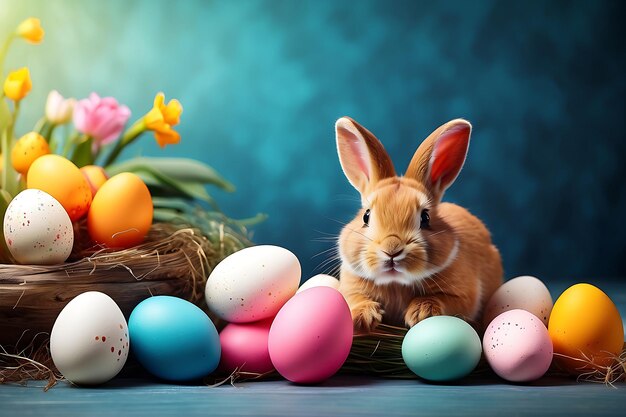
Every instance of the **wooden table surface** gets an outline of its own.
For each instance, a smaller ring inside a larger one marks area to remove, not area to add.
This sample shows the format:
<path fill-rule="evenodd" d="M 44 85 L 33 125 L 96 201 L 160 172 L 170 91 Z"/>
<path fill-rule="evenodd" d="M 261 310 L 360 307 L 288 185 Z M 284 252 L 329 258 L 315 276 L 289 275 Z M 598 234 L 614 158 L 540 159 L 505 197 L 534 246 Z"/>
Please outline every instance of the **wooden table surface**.
<path fill-rule="evenodd" d="M 47 392 L 43 391 L 41 382 L 32 382 L 26 387 L 0 385 L 0 416 L 55 416 L 144 416 L 155 417 L 169 415 L 192 416 L 389 416 L 537 416 L 623 416 L 626 408 L 626 384 L 619 384 L 616 389 L 598 384 L 546 378 L 529 385 L 512 385 L 496 380 L 471 380 L 455 385 L 435 385 L 413 380 L 387 380 L 348 376 L 336 376 L 319 386 L 300 386 L 283 381 L 250 382 L 217 387 L 169 385 L 147 380 L 117 379 L 104 386 L 89 389 L 73 387 L 63 382 Z"/>
<path fill-rule="evenodd" d="M 543 378 L 531 384 L 523 385 L 508 384 L 494 376 L 470 377 L 457 384 L 431 384 L 416 380 L 388 380 L 375 378 L 338 375 L 322 384 L 313 386 L 299 386 L 283 380 L 241 383 L 216 387 L 166 384 L 150 379 L 130 379 L 118 378 L 102 386 L 94 388 L 78 388 L 63 382 L 44 393 L 44 382 L 32 381 L 25 387 L 14 385 L 0 385 L 0 416 L 35 416 L 39 417 L 66 416 L 140 416 L 157 417 L 169 415 L 192 416 L 333 416 L 534 416 L 626 416 L 626 383 L 617 384 L 615 388 L 593 383 L 579 383 L 570 379 Z M 626 281 L 612 280 L 608 281 L 587 281 L 601 287 L 613 300 L 626 318 Z M 563 290 L 578 281 L 551 283 L 549 287 L 555 300 Z"/>

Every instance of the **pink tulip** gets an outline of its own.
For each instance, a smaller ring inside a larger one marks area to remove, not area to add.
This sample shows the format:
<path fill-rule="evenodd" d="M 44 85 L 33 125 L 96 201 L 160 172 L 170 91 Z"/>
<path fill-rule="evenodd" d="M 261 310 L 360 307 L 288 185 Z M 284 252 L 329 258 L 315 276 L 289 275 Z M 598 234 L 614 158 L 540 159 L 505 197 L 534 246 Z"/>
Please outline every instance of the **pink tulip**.
<path fill-rule="evenodd" d="M 97 148 L 100 146 L 108 144 L 118 138 L 130 116 L 130 111 L 128 107 L 119 104 L 115 98 L 111 97 L 100 98 L 96 93 L 91 93 L 89 98 L 78 101 L 75 106 L 73 114 L 73 119 L 76 129 L 82 133 L 91 136 L 94 140 L 94 147 Z"/>

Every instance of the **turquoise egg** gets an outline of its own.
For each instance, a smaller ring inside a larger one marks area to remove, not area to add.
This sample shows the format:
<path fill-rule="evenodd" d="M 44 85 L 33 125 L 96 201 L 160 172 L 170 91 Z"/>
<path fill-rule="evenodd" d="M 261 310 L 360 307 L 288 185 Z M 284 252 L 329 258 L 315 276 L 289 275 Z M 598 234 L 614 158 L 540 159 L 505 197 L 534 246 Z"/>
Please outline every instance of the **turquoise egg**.
<path fill-rule="evenodd" d="M 186 381 L 201 378 L 213 372 L 219 363 L 221 352 L 218 332 L 210 319 L 199 307 L 185 300 L 170 296 L 154 296 L 143 301 L 132 311 L 128 324 L 132 351 L 140 363 L 155 376 L 169 381 Z"/>
<path fill-rule="evenodd" d="M 471 373 L 480 360 L 482 349 L 480 338 L 474 329 L 466 322 L 458 318 L 450 316 L 434 316 L 421 321 L 408 331 L 402 343 L 402 356 L 408 368 L 417 375 L 422 378 L 433 381 L 447 381 L 459 379 Z"/>

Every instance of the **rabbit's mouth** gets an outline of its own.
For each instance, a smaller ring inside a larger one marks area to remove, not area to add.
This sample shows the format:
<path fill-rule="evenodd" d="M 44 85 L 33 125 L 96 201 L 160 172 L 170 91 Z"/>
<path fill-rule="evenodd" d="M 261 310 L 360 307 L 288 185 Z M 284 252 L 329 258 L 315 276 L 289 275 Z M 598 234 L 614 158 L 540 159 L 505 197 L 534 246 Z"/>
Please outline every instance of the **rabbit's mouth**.
<path fill-rule="evenodd" d="M 403 273 L 398 269 L 398 262 L 397 262 L 393 260 L 388 260 L 384 262 L 383 271 L 383 273 L 391 275 L 395 275 Z"/>
<path fill-rule="evenodd" d="M 388 276 L 398 276 L 403 274 L 403 273 L 394 268 L 390 268 L 390 269 L 383 270 L 383 273 Z"/>
<path fill-rule="evenodd" d="M 401 269 L 398 262 L 391 260 L 389 260 L 384 263 L 382 270 L 382 273 L 387 276 L 392 277 L 396 277 L 404 274 L 406 272 L 402 270 Z"/>

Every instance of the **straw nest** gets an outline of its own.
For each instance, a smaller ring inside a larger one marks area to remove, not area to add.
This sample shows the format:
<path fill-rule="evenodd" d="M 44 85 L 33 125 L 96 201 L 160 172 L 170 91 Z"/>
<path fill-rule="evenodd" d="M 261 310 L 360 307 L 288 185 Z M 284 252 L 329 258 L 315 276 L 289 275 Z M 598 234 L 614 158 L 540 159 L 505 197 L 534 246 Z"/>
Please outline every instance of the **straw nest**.
<path fill-rule="evenodd" d="M 70 257 L 76 260 L 64 264 L 48 266 L 14 265 L 0 265 L 0 319 L 2 330 L 0 334 L 0 382 L 18 382 L 30 379 L 49 379 L 53 381 L 59 376 L 50 359 L 49 348 L 49 335 L 56 318 L 65 305 L 74 297 L 86 291 L 100 291 L 112 297 L 127 318 L 138 303 L 152 295 L 170 295 L 183 298 L 201 306 L 206 279 L 216 264 L 231 253 L 250 245 L 244 230 L 235 230 L 224 224 L 217 224 L 212 234 L 206 235 L 193 228 L 167 223 L 156 223 L 152 227 L 144 243 L 129 249 L 111 252 L 98 247 L 79 248 Z"/>
<path fill-rule="evenodd" d="M 406 328 L 397 327 L 381 324 L 370 334 L 355 335 L 350 353 L 340 372 L 346 374 L 375 376 L 390 379 L 418 379 L 420 378 L 408 369 L 402 357 L 402 342 L 407 332 Z M 593 370 L 583 371 L 575 377 L 580 381 L 602 383 L 610 386 L 621 381 L 626 383 L 626 343 L 621 355 L 615 357 L 612 365 L 604 368 L 591 367 Z M 211 378 L 207 378 L 206 382 L 214 386 L 229 383 L 258 380 L 276 379 L 280 377 L 276 371 L 260 374 L 238 370 L 229 375 L 221 375 Z M 483 357 L 469 378 L 481 378 L 489 376 L 494 374 Z M 553 377 L 562 377 L 567 378 L 572 376 L 553 365 L 548 371 L 547 375 Z M 586 368 L 590 369 L 591 359 L 577 359 L 581 364 L 580 369 Z"/>
<path fill-rule="evenodd" d="M 380 325 L 373 333 L 366 335 L 355 335 L 350 354 L 342 370 L 347 373 L 376 375 L 387 378 L 412 379 L 417 377 L 406 366 L 402 357 L 401 346 L 408 329 L 384 325 Z M 576 377 L 580 381 L 603 383 L 609 385 L 622 381 L 626 383 L 626 342 L 620 355 L 615 357 L 611 366 L 603 367 L 594 366 L 591 358 L 574 359 L 580 363 L 581 373 Z M 471 375 L 478 375 L 492 373 L 483 357 Z M 548 371 L 548 376 L 569 376 L 554 365 Z M 556 353 L 555 356 L 564 356 Z"/>

